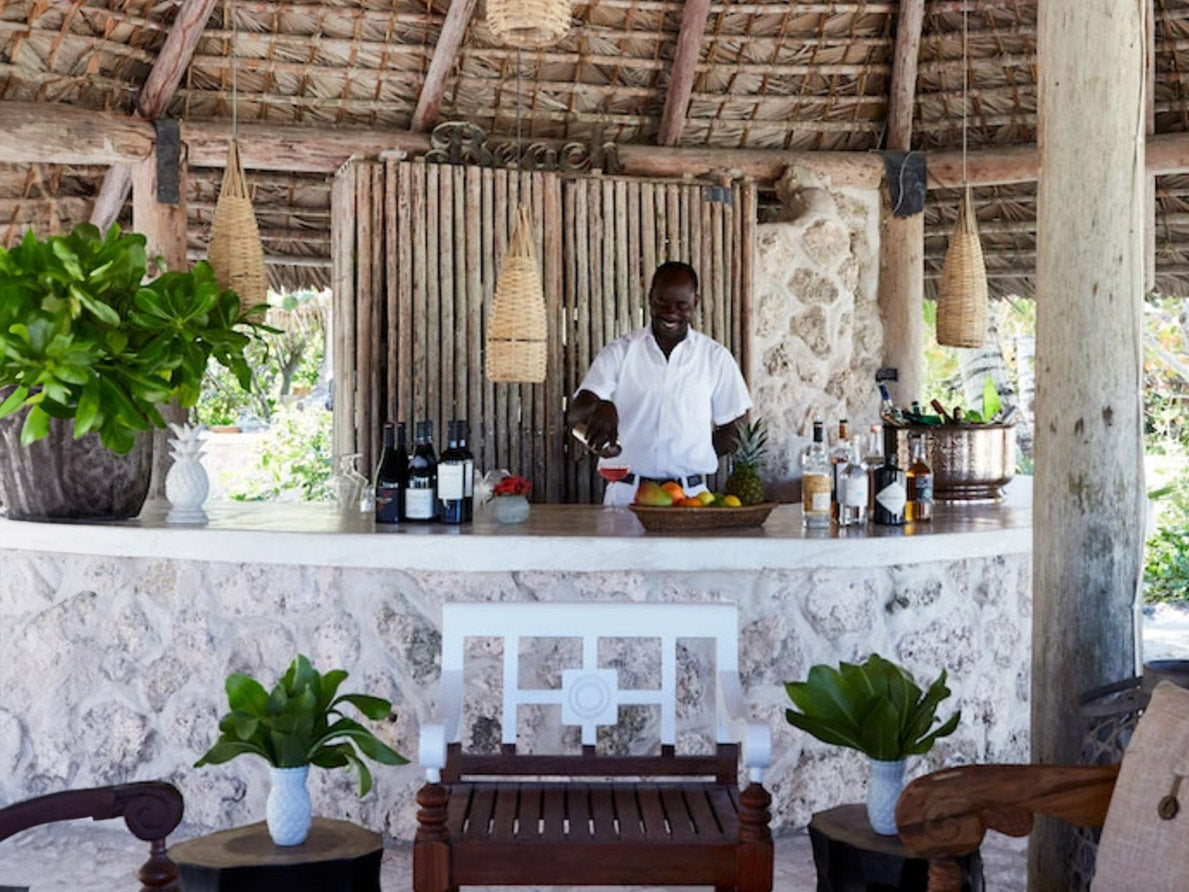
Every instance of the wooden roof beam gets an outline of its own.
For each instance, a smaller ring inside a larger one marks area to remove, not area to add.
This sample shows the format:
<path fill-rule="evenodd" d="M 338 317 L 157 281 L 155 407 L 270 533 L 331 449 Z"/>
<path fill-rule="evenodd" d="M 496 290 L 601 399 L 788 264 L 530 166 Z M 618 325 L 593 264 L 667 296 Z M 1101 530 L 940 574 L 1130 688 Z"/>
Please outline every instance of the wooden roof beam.
<path fill-rule="evenodd" d="M 168 36 L 138 96 L 138 110 L 143 119 L 154 120 L 162 116 L 179 85 L 217 0 L 183 0 Z M 114 164 L 109 169 L 96 197 L 89 220 L 104 232 L 117 218 L 132 188 L 132 172 L 126 164 Z"/>
<path fill-rule="evenodd" d="M 437 119 L 445 91 L 448 76 L 453 66 L 478 0 L 452 0 L 424 80 L 412 118 L 410 129 L 415 132 L 423 132 L 429 130 Z"/>
<path fill-rule="evenodd" d="M 894 56 L 888 112 L 887 148 L 893 151 L 910 151 L 917 77 L 924 8 L 924 0 L 901 0 L 894 46 Z"/>
<path fill-rule="evenodd" d="M 662 146 L 675 146 L 679 141 L 685 122 L 697 69 L 705 27 L 710 8 L 710 0 L 686 0 L 660 126 L 657 142 Z"/>

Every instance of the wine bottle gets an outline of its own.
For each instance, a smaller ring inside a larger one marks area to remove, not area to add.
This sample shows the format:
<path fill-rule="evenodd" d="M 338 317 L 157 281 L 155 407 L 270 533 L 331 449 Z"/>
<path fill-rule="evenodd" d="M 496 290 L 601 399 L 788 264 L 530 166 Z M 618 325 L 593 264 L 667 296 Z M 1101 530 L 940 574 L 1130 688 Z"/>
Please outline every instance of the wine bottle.
<path fill-rule="evenodd" d="M 868 496 L 867 513 L 871 515 L 874 509 L 874 495 L 875 491 L 874 478 L 874 472 L 884 463 L 884 432 L 881 424 L 871 424 L 870 429 L 867 450 L 863 458 L 863 462 L 868 474 L 867 492 Z"/>
<path fill-rule="evenodd" d="M 906 520 L 912 522 L 923 522 L 931 520 L 933 501 L 933 478 L 931 469 L 926 460 L 924 435 L 919 434 L 909 434 L 910 462 L 907 472 L 906 499 Z"/>
<path fill-rule="evenodd" d="M 861 526 L 866 522 L 868 507 L 868 472 L 861 454 L 859 439 L 857 436 L 852 443 L 849 458 L 842 472 L 842 478 L 845 482 L 843 500 L 840 506 L 839 526 Z"/>
<path fill-rule="evenodd" d="M 457 525 L 466 521 L 465 476 L 467 464 L 465 456 L 459 444 L 458 425 L 466 423 L 451 420 L 448 424 L 447 447 L 442 453 L 438 463 L 437 500 L 438 515 L 442 523 Z"/>
<path fill-rule="evenodd" d="M 406 518 L 410 521 L 433 521 L 437 519 L 436 502 L 437 474 L 437 460 L 433 445 L 433 421 L 425 420 L 416 423 L 415 447 L 409 463 L 409 481 L 406 493 Z"/>
<path fill-rule="evenodd" d="M 845 500 L 845 478 L 842 474 L 850 457 L 848 419 L 840 419 L 838 427 L 838 437 L 829 454 L 833 492 L 831 507 L 831 517 L 834 522 L 838 522 L 840 517 L 840 508 Z"/>
<path fill-rule="evenodd" d="M 375 475 L 375 517 L 377 523 L 386 524 L 399 523 L 405 519 L 405 493 L 409 476 L 409 462 L 406 447 L 406 427 L 403 422 L 395 425 L 389 421 L 384 427 L 382 456 Z"/>
<path fill-rule="evenodd" d="M 801 456 L 802 469 L 803 525 L 809 528 L 829 527 L 831 519 L 831 498 L 832 490 L 831 467 L 823 440 L 823 422 L 816 419 L 813 423 L 813 441 Z"/>
<path fill-rule="evenodd" d="M 885 443 L 885 453 L 884 464 L 876 469 L 874 476 L 875 497 L 872 519 L 875 524 L 902 526 L 905 522 L 905 509 L 907 500 L 906 473 L 897 466 L 896 449 Z"/>
<path fill-rule="evenodd" d="M 474 457 L 468 445 L 469 435 L 468 422 L 460 419 L 457 423 L 458 447 L 463 457 L 463 480 L 464 522 L 472 522 L 474 506 Z"/>

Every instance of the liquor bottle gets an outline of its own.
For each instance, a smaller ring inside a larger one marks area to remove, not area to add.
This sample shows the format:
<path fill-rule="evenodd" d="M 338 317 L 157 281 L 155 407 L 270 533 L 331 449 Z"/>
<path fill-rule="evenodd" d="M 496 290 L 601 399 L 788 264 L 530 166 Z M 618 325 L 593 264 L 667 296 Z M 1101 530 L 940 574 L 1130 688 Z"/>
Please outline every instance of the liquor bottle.
<path fill-rule="evenodd" d="M 386 524 L 399 523 L 405 519 L 405 493 L 409 476 L 409 461 L 406 449 L 406 427 L 403 422 L 395 425 L 389 421 L 384 427 L 382 456 L 375 475 L 375 517 L 377 523 Z"/>
<path fill-rule="evenodd" d="M 831 504 L 831 517 L 834 522 L 839 522 L 841 506 L 845 500 L 844 488 L 845 480 L 842 472 L 850 458 L 848 419 L 840 419 L 838 429 L 838 437 L 829 454 L 833 492 L 833 496 Z"/>
<path fill-rule="evenodd" d="M 823 440 L 823 422 L 817 419 L 813 423 L 813 441 L 801 456 L 802 470 L 803 522 L 806 527 L 812 528 L 829 527 L 831 518 L 831 498 L 832 490 L 831 467 Z"/>
<path fill-rule="evenodd" d="M 867 509 L 869 515 L 873 513 L 875 488 L 874 479 L 875 470 L 882 466 L 884 461 L 884 438 L 882 424 L 871 424 L 866 451 L 863 457 L 863 462 L 868 474 L 868 483 L 867 487 L 868 499 Z"/>
<path fill-rule="evenodd" d="M 464 522 L 472 522 L 474 507 L 474 457 L 468 446 L 469 434 L 468 423 L 464 420 L 457 420 L 458 447 L 463 457 L 463 480 Z"/>
<path fill-rule="evenodd" d="M 886 386 L 881 382 L 877 384 L 881 398 L 881 405 L 880 414 L 881 418 L 885 424 L 896 427 L 904 426 L 905 420 L 903 413 L 893 402 Z"/>
<path fill-rule="evenodd" d="M 906 473 L 897 466 L 896 450 L 886 442 L 884 464 L 875 470 L 874 479 L 875 496 L 872 517 L 874 523 L 884 525 L 903 525 L 905 521 L 905 511 L 907 499 Z"/>
<path fill-rule="evenodd" d="M 410 461 L 409 483 L 406 492 L 406 519 L 410 521 L 433 521 L 437 519 L 436 503 L 437 473 L 437 460 L 433 445 L 433 422 L 428 420 L 417 422 L 415 430 L 415 446 Z"/>
<path fill-rule="evenodd" d="M 909 434 L 910 462 L 907 472 L 906 499 L 906 520 L 912 522 L 922 522 L 931 520 L 933 503 L 933 478 L 931 469 L 926 460 L 924 435 L 919 434 Z"/>
<path fill-rule="evenodd" d="M 844 485 L 843 490 L 844 494 L 840 509 L 839 526 L 861 526 L 866 522 L 868 506 L 868 472 L 861 453 L 859 440 L 857 436 L 852 443 L 849 458 L 841 474 Z"/>

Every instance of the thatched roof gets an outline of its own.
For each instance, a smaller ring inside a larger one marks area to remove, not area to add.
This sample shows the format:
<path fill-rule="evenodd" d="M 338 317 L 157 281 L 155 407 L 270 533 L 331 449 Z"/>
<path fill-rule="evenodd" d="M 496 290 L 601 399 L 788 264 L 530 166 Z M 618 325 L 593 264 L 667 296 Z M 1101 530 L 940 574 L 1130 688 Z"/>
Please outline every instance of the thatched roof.
<path fill-rule="evenodd" d="M 234 2 L 216 3 L 168 113 L 187 120 L 231 118 L 234 46 L 238 120 L 326 128 L 408 128 L 449 7 L 449 0 L 332 0 L 328 2 Z M 762 2 L 718 0 L 710 5 L 681 146 L 869 151 L 883 147 L 899 0 L 769 0 Z M 680 0 L 593 0 L 572 5 L 573 26 L 565 41 L 548 50 L 516 52 L 492 41 L 479 4 L 447 80 L 439 120 L 471 120 L 493 135 L 515 130 L 518 58 L 525 137 L 650 144 L 656 140 L 685 3 Z M 123 0 L 27 0 L 3 4 L 0 14 L 0 99 L 59 103 L 130 114 L 181 5 Z M 969 147 L 1034 145 L 1036 136 L 1036 0 L 968 0 Z M 325 176 L 249 173 L 259 221 L 276 280 L 293 285 L 328 281 L 329 191 Z M 962 0 L 926 0 L 913 129 L 913 148 L 956 149 L 962 142 Z M 62 227 L 86 217 L 104 168 L 0 166 L 0 217 L 8 239 L 28 225 Z M 1030 293 L 1035 257 L 1035 187 L 1020 185 L 979 189 L 976 194 L 992 284 L 998 293 Z M 1189 69 L 1189 0 L 1157 0 L 1156 132 L 1189 129 L 1182 70 Z M 1167 176 L 1159 182 L 1158 285 L 1169 292 L 1189 290 L 1189 180 Z M 192 167 L 189 199 L 192 252 L 202 254 L 221 171 Z M 927 272 L 937 271 L 957 204 L 957 190 L 931 191 L 927 215 Z"/>

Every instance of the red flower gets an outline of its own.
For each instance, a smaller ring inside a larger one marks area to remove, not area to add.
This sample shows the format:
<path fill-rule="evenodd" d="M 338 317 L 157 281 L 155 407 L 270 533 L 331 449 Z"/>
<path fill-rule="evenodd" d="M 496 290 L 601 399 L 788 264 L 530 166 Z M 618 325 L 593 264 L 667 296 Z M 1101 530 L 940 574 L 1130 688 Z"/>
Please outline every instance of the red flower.
<path fill-rule="evenodd" d="M 531 492 L 532 484 L 524 477 L 514 475 L 510 475 L 501 479 L 494 487 L 492 491 L 492 497 L 515 495 L 526 496 Z"/>

